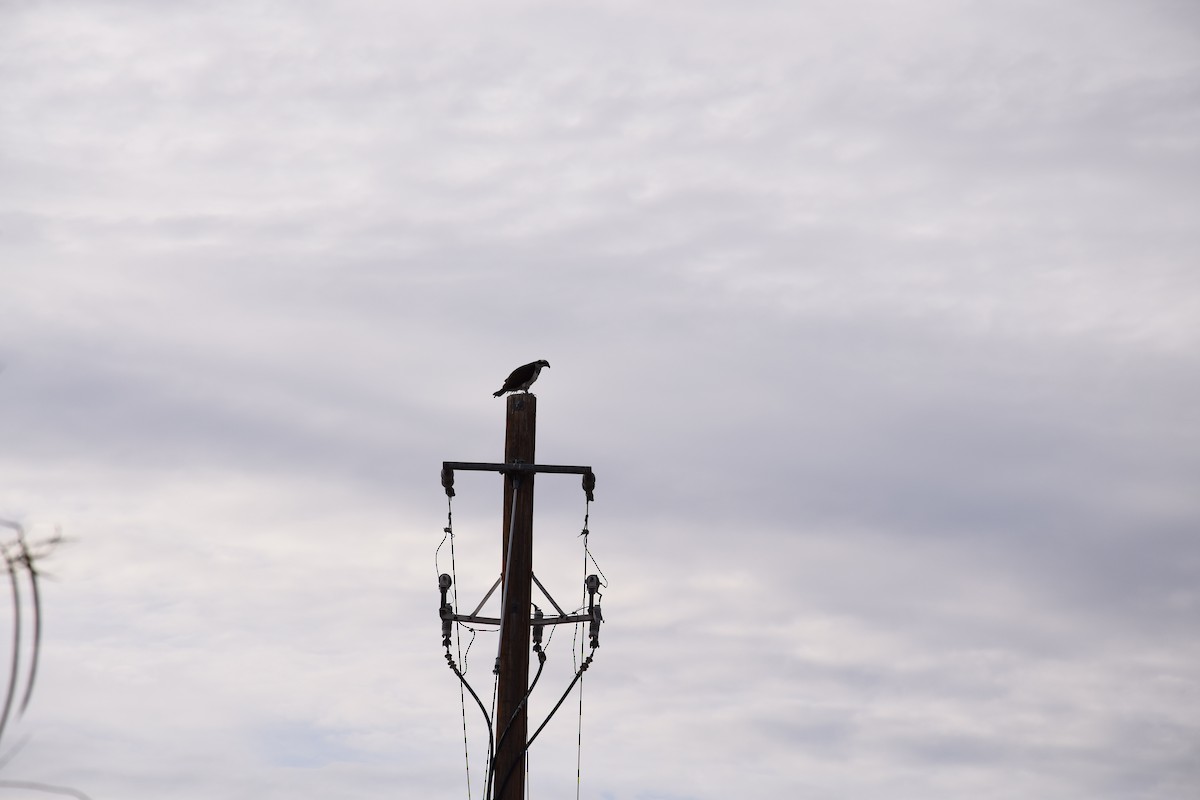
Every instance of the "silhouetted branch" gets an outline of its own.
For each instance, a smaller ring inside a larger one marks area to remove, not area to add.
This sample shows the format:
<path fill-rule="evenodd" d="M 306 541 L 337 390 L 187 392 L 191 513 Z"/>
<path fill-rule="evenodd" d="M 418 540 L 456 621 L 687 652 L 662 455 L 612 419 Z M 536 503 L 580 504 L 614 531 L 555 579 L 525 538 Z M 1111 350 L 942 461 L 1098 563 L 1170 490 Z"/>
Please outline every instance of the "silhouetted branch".
<path fill-rule="evenodd" d="M 19 671 L 20 644 L 21 630 L 21 602 L 15 562 L 5 553 L 7 567 L 12 588 L 13 606 L 13 625 L 12 660 L 9 679 L 3 709 L 0 713 L 0 741 L 2 741 L 14 698 Z"/>
<path fill-rule="evenodd" d="M 24 527 L 16 522 L 0 519 L 0 525 L 16 532 L 16 542 L 0 543 L 0 554 L 3 558 L 9 574 L 13 600 L 13 635 L 11 669 L 3 708 L 0 712 L 0 737 L 1 741 L 11 715 L 19 681 L 23 609 L 18 572 L 23 570 L 28 573 L 32 603 L 31 615 L 32 633 L 30 663 L 24 691 L 22 695 L 18 715 L 23 714 L 28 707 L 36 681 L 39 662 L 42 631 L 42 619 L 40 589 L 40 573 L 36 566 L 37 560 L 48 555 L 53 548 L 62 541 L 61 531 L 56 529 L 54 536 L 32 545 L 28 542 Z"/>
<path fill-rule="evenodd" d="M 28 573 L 31 588 L 32 600 L 32 624 L 33 628 L 31 658 L 26 686 L 19 712 L 23 715 L 31 698 L 36 679 L 39 660 L 41 635 L 41 622 L 40 595 L 37 569 L 29 548 L 23 536 L 18 539 L 21 550 L 20 558 Z"/>
<path fill-rule="evenodd" d="M 12 711 L 19 681 L 23 609 L 18 571 L 28 572 L 32 601 L 31 619 L 32 631 L 30 666 L 18 713 L 18 717 L 24 713 L 29 704 L 36 681 L 42 632 L 39 572 L 35 561 L 49 554 L 62 540 L 61 532 L 57 528 L 54 536 L 32 545 L 27 541 L 24 527 L 16 522 L 0 519 L 0 527 L 9 528 L 16 533 L 16 541 L 0 542 L 0 555 L 9 574 L 13 603 L 13 633 L 10 672 L 3 708 L 0 712 L 0 741 L 3 736 Z M 29 790 L 72 797 L 81 800 L 92 800 L 89 796 L 76 789 L 34 781 L 0 780 L 0 789 L 8 788 Z M 26 740 L 22 740 L 0 759 L 0 767 L 6 766 L 9 761 L 24 745 Z"/>

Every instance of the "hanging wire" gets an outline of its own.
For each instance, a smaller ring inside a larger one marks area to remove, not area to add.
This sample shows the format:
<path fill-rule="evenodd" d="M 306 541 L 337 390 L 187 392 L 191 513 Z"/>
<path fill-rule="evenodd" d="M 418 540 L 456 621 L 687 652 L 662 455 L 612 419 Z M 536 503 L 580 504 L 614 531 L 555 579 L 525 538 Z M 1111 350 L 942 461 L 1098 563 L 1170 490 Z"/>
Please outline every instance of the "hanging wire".
<path fill-rule="evenodd" d="M 460 683 L 471 695 L 479 707 L 488 729 L 488 763 L 492 763 L 493 755 L 492 747 L 493 729 L 492 720 L 478 695 L 468 682 L 463 674 L 459 669 L 447 645 L 444 656 L 449 666 L 459 679 Z M 470 793 L 469 782 L 469 763 L 468 766 L 468 790 Z M 465 728 L 465 711 L 464 713 L 464 730 Z"/>
<path fill-rule="evenodd" d="M 461 654 L 462 667 L 465 675 L 469 670 L 468 659 L 470 650 L 479 631 L 475 628 L 458 622 L 459 627 L 464 627 L 471 632 L 471 637 L 466 648 Z"/>
<path fill-rule="evenodd" d="M 580 685 L 577 730 L 577 754 L 576 775 L 577 779 L 576 792 L 576 798 L 579 800 L 581 789 L 582 734 L 583 708 L 583 695 L 584 685 L 581 676 Z M 584 543 L 584 551 L 583 576 L 585 586 L 583 600 L 586 604 L 587 594 L 586 585 L 588 560 L 586 516 L 585 514 Z M 583 659 L 584 647 L 582 637 L 579 642 L 579 658 Z M 579 626 L 575 626 L 578 632 Z"/>
<path fill-rule="evenodd" d="M 533 649 L 537 653 L 538 667 L 534 678 L 523 697 L 514 710 L 499 737 L 494 751 L 499 752 L 512 728 L 529 699 L 541 677 L 547 657 L 544 648 L 539 644 L 534 644 Z M 488 772 L 488 780 L 490 785 L 494 775 L 494 762 Z"/>
<path fill-rule="evenodd" d="M 469 747 L 464 688 L 470 689 L 464 677 L 467 665 L 461 644 L 460 625 L 455 625 L 456 651 L 463 668 L 461 673 L 452 661 L 451 666 L 460 677 L 460 706 L 463 730 L 464 756 L 468 800 L 472 799 L 471 774 L 469 760 Z M 436 556 L 448 538 L 450 542 L 453 614 L 458 614 L 456 561 L 452 514 L 452 497 L 448 492 L 447 499 L 447 524 L 444 530 L 445 535 L 435 554 L 435 571 L 441 575 Z M 474 642 L 474 631 L 470 641 Z M 447 648 L 447 658 L 450 655 Z M 469 653 L 470 643 L 467 649 Z M 471 690 L 473 696 L 475 691 Z M 486 718 L 488 713 L 484 712 Z"/>
<path fill-rule="evenodd" d="M 538 728 L 526 743 L 520 757 L 513 762 L 505 776 L 496 795 L 498 797 L 502 796 L 517 766 L 525 763 L 525 756 L 536 739 L 565 701 L 583 674 L 590 666 L 593 661 L 595 646 L 580 666 L 571 682 Z"/>
<path fill-rule="evenodd" d="M 447 647 L 445 655 L 448 665 L 460 680 L 460 708 L 463 726 L 464 758 L 468 796 L 468 800 L 473 796 L 469 758 L 469 742 L 465 698 L 468 692 L 475 700 L 484 718 L 488 731 L 488 754 L 485 769 L 489 774 L 494 768 L 494 738 L 493 721 L 495 714 L 498 686 L 497 678 L 493 674 L 493 687 L 490 712 L 466 679 L 469 652 L 479 631 L 473 627 L 457 621 L 455 628 L 457 663 Z M 444 530 L 444 536 L 435 553 L 435 572 L 441 575 L 438 557 L 443 546 L 450 541 L 452 601 L 454 614 L 458 614 L 455 536 L 453 528 L 452 493 L 447 491 L 447 524 Z M 465 650 L 461 642 L 461 630 L 465 626 L 472 633 Z M 483 789 L 485 799 L 490 797 L 490 779 Z"/>
<path fill-rule="evenodd" d="M 588 526 L 588 521 L 590 514 L 590 500 L 586 502 L 584 525 L 580 535 L 583 539 L 584 553 L 585 553 L 584 568 L 585 580 L 587 572 L 587 564 L 589 560 L 592 565 L 601 579 L 603 588 L 608 588 L 608 583 L 607 579 L 590 550 L 588 540 L 590 532 Z"/>
<path fill-rule="evenodd" d="M 577 800 L 579 800 L 581 792 L 581 774 L 582 752 L 582 731 L 584 683 L 581 676 L 579 687 L 579 712 L 577 730 L 577 753 L 576 776 L 577 780 L 576 795 Z"/>
<path fill-rule="evenodd" d="M 493 785 L 491 777 L 494 772 L 495 766 L 494 756 L 496 750 L 490 749 L 486 773 L 489 777 L 486 783 L 485 791 L 487 798 L 491 796 Z M 493 673 L 493 685 L 491 713 L 493 719 L 496 717 L 498 697 L 498 673 Z M 489 738 L 489 749 L 494 739 Z"/>
<path fill-rule="evenodd" d="M 562 626 L 556 625 L 552 625 L 549 633 L 546 638 L 546 642 L 543 649 L 548 652 L 556 631 Z M 582 605 L 571 610 L 568 615 L 576 615 L 581 613 L 586 609 L 586 605 Z M 578 639 L 579 624 L 571 626 L 574 632 L 573 642 Z M 574 666 L 577 667 L 578 663 L 574 661 Z"/>
<path fill-rule="evenodd" d="M 580 673 L 580 685 L 577 730 L 576 800 L 579 800 L 581 789 L 582 736 L 583 706 L 583 688 L 582 673 Z M 588 562 L 591 555 L 588 547 L 589 531 L 588 523 L 590 516 L 590 498 L 585 503 L 585 515 L 583 528 L 581 534 L 583 541 L 583 580 L 584 588 L 581 603 L 586 607 L 587 599 L 587 586 Z M 579 658 L 584 659 L 584 644 L 582 638 L 579 638 Z M 580 626 L 576 626 L 576 636 Z M 608 587 L 606 579 L 604 586 Z"/>
<path fill-rule="evenodd" d="M 553 639 L 557 626 L 552 626 L 544 647 L 535 645 L 539 663 L 537 671 L 523 698 L 496 739 L 493 724 L 498 696 L 498 677 L 494 671 L 491 714 L 466 679 L 466 658 L 478 632 L 474 627 L 465 626 L 473 633 L 464 653 L 462 646 L 460 629 L 465 625 L 460 622 L 455 625 L 458 656 L 464 667 L 460 670 L 447 644 L 445 657 L 449 666 L 459 679 L 468 790 L 468 798 L 472 797 L 465 703 L 465 694 L 469 692 L 481 711 L 488 729 L 487 783 L 484 790 L 484 800 L 491 800 L 495 768 L 495 757 L 520 712 L 526 705 L 542 674 L 547 650 Z M 593 661 L 597 644 L 593 638 L 589 654 L 579 634 L 579 625 L 574 625 L 573 630 L 572 657 L 577 670 L 571 682 L 534 733 L 526 742 L 519 758 L 511 764 L 495 795 L 501 796 L 519 765 L 527 775 L 529 771 L 528 757 L 531 746 L 574 689 L 576 683 L 580 683 L 579 712 L 577 735 L 577 800 L 581 791 L 583 676 Z M 576 614 L 589 607 L 587 587 L 588 564 L 593 566 L 604 588 L 608 588 L 609 583 L 588 546 L 591 495 L 585 475 L 584 486 L 588 494 L 582 531 L 584 556 L 583 567 L 585 587 L 582 604 L 572 613 Z M 450 543 L 454 614 L 458 614 L 455 546 L 450 499 L 453 495 L 451 478 L 447 487 L 448 513 L 445 535 L 435 554 L 435 571 L 439 571 L 438 556 L 446 541 Z M 530 785 L 527 779 L 524 784 L 526 799 L 530 796 Z M 575 650 L 574 642 L 579 640 L 579 651 Z M 447 478 L 443 473 L 443 485 L 447 486 Z"/>

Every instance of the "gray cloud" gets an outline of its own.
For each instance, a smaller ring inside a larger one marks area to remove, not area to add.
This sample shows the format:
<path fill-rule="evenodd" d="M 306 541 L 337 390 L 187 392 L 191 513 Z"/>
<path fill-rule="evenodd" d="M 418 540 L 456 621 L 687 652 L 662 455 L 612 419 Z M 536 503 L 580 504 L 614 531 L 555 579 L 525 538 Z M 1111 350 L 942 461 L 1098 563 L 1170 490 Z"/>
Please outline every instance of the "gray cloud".
<path fill-rule="evenodd" d="M 585 689 L 583 790 L 604 797 L 838 796 L 1176 798 L 1195 785 L 1198 423 L 1196 230 L 1196 17 L 1187 4 L 884 4 L 625 4 L 387 5 L 6 4 L 0 14 L 0 63 L 9 101 L 0 108 L 0 511 L 38 530 L 60 522 L 74 541 L 53 556 L 43 678 L 18 735 L 33 733 L 4 776 L 77 786 L 95 797 L 374 797 L 398 787 L 429 798 L 461 794 L 465 777 L 457 689 L 438 652 L 435 571 L 447 568 L 439 462 L 499 458 L 503 405 L 489 396 L 512 365 L 542 357 L 540 461 L 593 464 L 599 477 L 590 545 L 608 577 L 606 635 Z M 579 592 L 583 503 L 577 481 L 544 477 L 538 482 L 538 573 L 561 601 Z M 454 510 L 459 588 L 476 598 L 495 580 L 500 487 L 493 476 L 461 476 Z M 574 783 L 575 709 L 554 722 L 533 753 L 533 790 L 567 794 Z M 567 633 L 553 646 L 546 686 L 565 687 L 573 671 Z M 494 635 L 472 646 L 472 677 L 486 691 Z M 483 729 L 468 706 L 474 790 L 479 789 Z M 561 689 L 532 699 L 539 720 Z"/>

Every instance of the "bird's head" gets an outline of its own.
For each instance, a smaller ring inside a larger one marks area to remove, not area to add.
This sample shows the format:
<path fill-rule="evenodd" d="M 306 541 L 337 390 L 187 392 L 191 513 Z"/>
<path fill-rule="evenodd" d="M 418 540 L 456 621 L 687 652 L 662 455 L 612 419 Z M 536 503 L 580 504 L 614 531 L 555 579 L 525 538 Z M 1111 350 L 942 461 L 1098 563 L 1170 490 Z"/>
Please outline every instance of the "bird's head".
<path fill-rule="evenodd" d="M 549 368 L 550 366 L 549 362 L 543 359 L 538 361 L 537 364 L 545 368 Z"/>

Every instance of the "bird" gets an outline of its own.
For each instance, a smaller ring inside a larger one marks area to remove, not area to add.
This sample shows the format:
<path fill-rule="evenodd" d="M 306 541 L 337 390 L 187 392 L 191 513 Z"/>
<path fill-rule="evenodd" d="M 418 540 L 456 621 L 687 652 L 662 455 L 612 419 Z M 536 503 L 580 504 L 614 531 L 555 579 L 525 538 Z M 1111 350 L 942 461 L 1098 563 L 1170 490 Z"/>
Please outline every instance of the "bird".
<path fill-rule="evenodd" d="M 530 385 L 536 381 L 542 369 L 550 367 L 549 362 L 543 359 L 520 366 L 511 372 L 500 389 L 493 394 L 494 397 L 499 397 L 507 392 L 515 392 L 520 391 L 528 393 Z"/>

